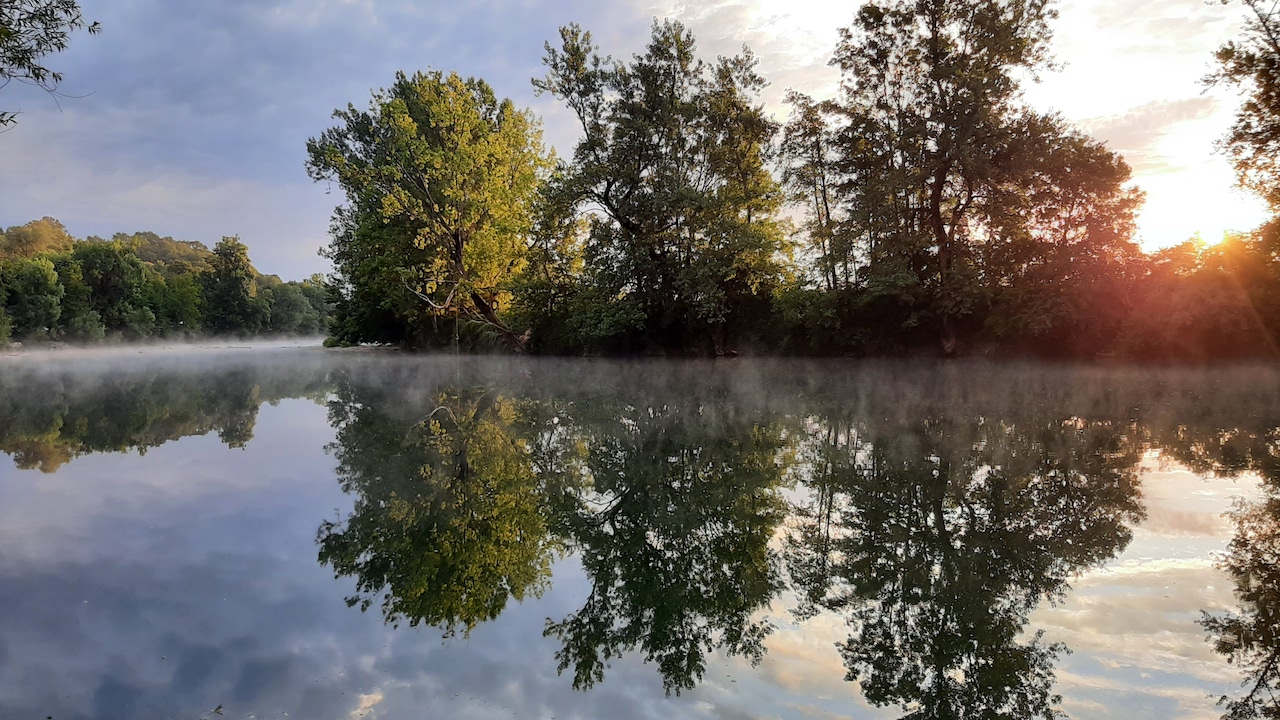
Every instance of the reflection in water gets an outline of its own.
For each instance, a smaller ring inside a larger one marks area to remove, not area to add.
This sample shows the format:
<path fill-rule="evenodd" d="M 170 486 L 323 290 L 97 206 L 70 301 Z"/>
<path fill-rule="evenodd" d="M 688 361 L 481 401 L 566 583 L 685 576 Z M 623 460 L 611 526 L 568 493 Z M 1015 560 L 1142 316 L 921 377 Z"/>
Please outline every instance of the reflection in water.
<path fill-rule="evenodd" d="M 1115 425 L 1044 415 L 967 415 L 956 406 L 899 424 L 882 420 L 894 412 L 872 405 L 859 416 L 820 416 L 808 450 L 813 502 L 797 512 L 798 520 L 788 540 L 789 568 L 802 599 L 801 615 L 833 610 L 846 618 L 852 635 L 839 647 L 849 674 L 873 705 L 899 705 L 913 718 L 1055 718 L 1058 698 L 1052 692 L 1054 659 L 1064 648 L 1043 642 L 1039 633 L 1023 638 L 1029 614 L 1043 598 L 1058 599 L 1072 574 L 1109 560 L 1131 540 L 1130 525 L 1143 517 L 1136 482 L 1137 449 Z"/>
<path fill-rule="evenodd" d="M 760 661 L 772 626 L 762 613 L 790 582 L 802 599 L 800 617 L 831 611 L 847 618 L 853 633 L 840 648 L 849 674 L 872 704 L 902 706 L 921 718 L 1054 717 L 1053 664 L 1062 648 L 1024 634 L 1029 614 L 1043 599 L 1060 600 L 1072 575 L 1112 559 L 1131 539 L 1130 526 L 1143 518 L 1136 476 L 1144 444 L 1123 410 L 1108 409 L 1100 420 L 1085 420 L 1054 407 L 1003 391 L 971 398 L 917 398 L 905 410 L 898 386 L 824 385 L 816 398 L 797 386 L 773 404 L 729 396 L 711 375 L 699 386 L 645 383 L 629 377 L 567 387 L 529 382 L 540 390 L 424 389 L 411 413 L 403 406 L 403 381 L 384 393 L 343 388 L 330 413 L 340 433 L 334 447 L 345 489 L 359 498 L 351 519 L 321 528 L 321 560 L 356 578 L 365 608 L 381 593 L 387 620 L 469 628 L 500 613 L 507 600 L 541 588 L 553 546 L 562 545 L 577 555 L 591 584 L 587 600 L 568 617 L 548 619 L 546 634 L 559 640 L 558 665 L 583 689 L 602 681 L 609 661 L 635 651 L 658 668 L 668 692 L 692 689 L 706 671 L 708 653 L 718 650 Z M 771 543 L 790 514 L 786 571 Z M 782 488 L 793 470 L 803 480 L 799 502 L 783 500 Z"/>
<path fill-rule="evenodd" d="M 1227 709 L 1224 717 L 1233 720 L 1252 718 L 1280 718 L 1280 601 L 1280 498 L 1272 486 L 1263 500 L 1241 504 L 1233 514 L 1237 526 L 1236 534 L 1220 564 L 1235 581 L 1238 599 L 1242 607 L 1239 613 L 1203 616 L 1201 623 L 1209 633 L 1215 650 L 1237 666 L 1245 677 L 1243 684 L 1244 692 L 1236 697 L 1223 696 L 1219 702 Z"/>
<path fill-rule="evenodd" d="M 386 620 L 469 630 L 499 614 L 509 601 L 542 591 L 556 547 L 566 546 L 577 554 L 590 581 L 590 596 L 576 613 L 547 623 L 546 634 L 560 640 L 559 671 L 572 670 L 574 687 L 587 688 L 602 680 L 609 661 L 636 649 L 658 667 L 668 692 L 692 688 L 706 669 L 706 654 L 717 649 L 759 660 L 769 625 L 754 617 L 782 588 L 779 563 L 767 546 L 786 509 L 775 489 L 782 477 L 782 432 L 759 413 L 745 415 L 667 394 L 617 397 L 565 397 L 513 401 L 503 391 L 459 386 L 434 387 L 414 394 L 427 402 L 408 408 L 403 380 L 380 385 L 343 381 L 329 409 L 338 434 L 333 447 L 343 488 L 357 497 L 354 513 L 342 522 L 324 522 L 319 531 L 320 559 L 341 575 L 354 575 L 360 595 L 347 601 L 367 609 L 380 597 Z"/>
<path fill-rule="evenodd" d="M 144 366 L 90 376 L 58 368 L 0 373 L 0 448 L 21 467 L 53 472 L 73 458 L 96 452 L 145 451 L 186 435 L 216 434 L 231 448 L 250 442 L 261 403 L 297 396 L 326 402 L 334 437 L 327 450 L 352 509 L 319 524 L 319 561 L 339 579 L 349 604 L 379 611 L 388 624 L 432 627 L 462 637 L 550 589 L 553 574 L 578 584 L 562 604 L 536 604 L 538 656 L 527 661 L 565 674 L 559 686 L 590 689 L 631 656 L 651 664 L 669 695 L 695 688 L 722 654 L 763 659 L 776 626 L 769 610 L 793 605 L 799 622 L 825 615 L 848 623 L 837 649 L 851 686 L 872 705 L 899 709 L 911 718 L 1051 718 L 1059 711 L 1054 669 L 1066 648 L 1044 637 L 1028 617 L 1037 606 L 1065 599 L 1073 576 L 1106 563 L 1126 547 L 1144 516 L 1139 467 L 1151 450 L 1207 474 L 1260 473 L 1268 482 L 1265 496 L 1236 513 L 1237 535 L 1221 565 L 1238 585 L 1243 612 L 1204 618 L 1216 648 L 1239 666 L 1248 680 L 1239 699 L 1226 701 L 1229 717 L 1280 717 L 1273 694 L 1280 686 L 1280 404 L 1257 400 L 1280 395 L 1274 374 L 1223 374 L 1216 385 L 1193 373 L 948 365 L 891 367 L 749 362 L 668 364 L 430 362 L 332 358 L 311 364 L 242 362 L 223 369 Z M 312 530 L 320 512 L 308 512 L 301 524 Z"/>
<path fill-rule="evenodd" d="M 590 595 L 580 610 L 564 619 L 548 622 L 546 633 L 564 644 L 557 656 L 560 671 L 572 668 L 575 687 L 586 688 L 601 681 L 608 661 L 638 648 L 647 661 L 657 663 L 667 692 L 693 688 L 706 669 L 706 654 L 717 649 L 759 661 L 770 626 L 755 616 L 782 588 L 781 570 L 768 542 L 786 513 L 777 489 L 783 473 L 779 457 L 785 443 L 779 426 L 760 413 L 740 413 L 718 404 L 654 393 L 636 393 L 625 404 L 612 397 L 578 404 L 586 409 L 568 421 L 563 444 L 578 455 L 573 479 L 556 487 L 551 506 L 554 528 L 578 552 L 591 583 Z"/>
<path fill-rule="evenodd" d="M 1280 615 L 1280 422 L 1267 414 L 1231 428 L 1212 423 L 1180 427 L 1171 450 L 1182 460 L 1202 473 L 1231 477 L 1254 472 L 1262 478 L 1261 498 L 1239 501 L 1230 515 L 1235 525 L 1235 535 L 1218 564 L 1235 583 L 1240 612 L 1217 614 L 1203 613 L 1201 622 L 1215 651 L 1237 667 L 1244 677 L 1241 694 L 1221 697 L 1219 704 L 1225 708 L 1225 719 L 1280 718 Z"/>
<path fill-rule="evenodd" d="M 356 576 L 359 595 L 347 600 L 367 610 L 380 594 L 387 622 L 438 625 L 450 635 L 460 626 L 466 632 L 501 613 L 508 599 L 540 594 L 549 577 L 552 552 L 538 485 L 527 447 L 528 419 L 519 404 L 491 390 L 445 389 L 430 398 L 431 407 L 424 416 L 410 417 L 404 404 L 390 401 L 402 388 L 357 386 L 346 378 L 328 407 L 338 437 L 332 447 L 343 489 L 357 497 L 354 513 L 342 522 L 324 522 L 319 531 L 320 561 L 333 567 L 336 574 Z"/>
<path fill-rule="evenodd" d="M 314 397 L 326 383 L 323 373 L 316 375 L 277 365 L 248 364 L 215 372 L 196 366 L 187 373 L 147 366 L 87 378 L 83 368 L 65 367 L 46 372 L 31 368 L 7 369 L 0 378 L 0 451 L 11 456 L 18 468 L 53 473 L 70 460 L 83 455 L 105 452 L 145 451 L 183 437 L 215 433 L 229 448 L 241 448 L 252 438 L 260 404 L 290 397 Z"/>

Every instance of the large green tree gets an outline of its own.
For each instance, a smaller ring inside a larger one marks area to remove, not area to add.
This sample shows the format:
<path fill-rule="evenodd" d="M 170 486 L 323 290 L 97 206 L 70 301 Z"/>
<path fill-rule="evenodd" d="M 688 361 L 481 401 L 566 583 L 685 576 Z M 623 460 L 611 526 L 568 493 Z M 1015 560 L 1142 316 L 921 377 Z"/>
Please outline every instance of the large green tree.
<path fill-rule="evenodd" d="M 510 328 L 505 317 L 511 299 L 508 284 L 524 263 L 539 175 L 546 162 L 538 121 L 508 100 L 499 100 L 486 82 L 449 73 L 398 74 L 392 88 L 376 92 L 367 112 L 351 106 L 333 113 L 340 123 L 308 142 L 308 169 L 313 179 L 335 181 L 347 195 L 348 204 L 336 210 L 328 256 L 333 260 L 339 292 L 337 334 L 346 340 L 420 342 L 431 334 L 437 318 L 459 318 L 484 325 L 515 351 L 524 351 L 527 339 Z"/>
<path fill-rule="evenodd" d="M 766 149 L 776 129 L 757 99 L 765 83 L 756 70 L 756 59 L 749 49 L 711 64 L 698 59 L 693 34 L 678 21 L 655 22 L 646 50 L 625 63 L 600 56 L 589 34 L 574 24 L 561 29 L 561 47 L 546 46 L 547 77 L 534 81 L 536 90 L 557 96 L 579 119 L 583 133 L 569 165 L 550 191 L 560 204 L 591 217 L 585 252 L 585 286 L 592 303 L 574 320 L 585 340 L 627 348 L 725 352 L 768 311 L 770 292 L 781 272 L 777 262 L 786 238 L 776 217 L 783 195 L 766 166 Z"/>

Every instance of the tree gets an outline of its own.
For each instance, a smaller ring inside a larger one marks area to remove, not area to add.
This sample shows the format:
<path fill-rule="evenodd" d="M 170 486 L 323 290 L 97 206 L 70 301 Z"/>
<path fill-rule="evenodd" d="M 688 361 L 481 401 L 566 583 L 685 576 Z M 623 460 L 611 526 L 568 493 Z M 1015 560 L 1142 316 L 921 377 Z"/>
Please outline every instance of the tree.
<path fill-rule="evenodd" d="M 71 259 L 77 266 L 88 311 L 96 313 L 106 329 L 114 331 L 129 331 L 133 334 L 145 333 L 154 319 L 154 313 L 148 321 L 145 316 L 149 311 L 146 298 L 147 268 L 137 257 L 120 243 L 105 241 L 76 243 L 71 253 Z"/>
<path fill-rule="evenodd" d="M 316 334 L 321 328 L 321 319 L 299 285 L 295 283 L 282 283 L 274 276 L 268 276 L 274 281 L 262 289 L 264 296 L 269 296 L 270 316 L 266 327 L 273 333 L 297 335 Z"/>
<path fill-rule="evenodd" d="M 793 107 L 791 116 L 783 127 L 781 146 L 782 180 L 793 201 L 804 207 L 806 219 L 803 229 L 807 234 L 822 287 L 828 292 L 850 286 L 854 280 L 858 261 L 854 247 L 839 231 L 840 224 L 833 211 L 838 209 L 835 187 L 839 177 L 835 152 L 836 141 L 829 115 L 839 110 L 834 102 L 817 102 L 802 93 L 789 90 L 785 101 Z"/>
<path fill-rule="evenodd" d="M 398 75 L 392 88 L 374 93 L 368 112 L 350 106 L 333 114 L 341 124 L 308 141 L 308 170 L 314 180 L 335 180 L 347 195 L 348 204 L 335 210 L 333 240 L 326 253 L 334 262 L 338 288 L 343 291 L 339 309 L 339 334 L 349 341 L 413 341 L 427 335 L 437 318 L 461 317 L 491 329 L 513 350 L 524 351 L 528 339 L 511 330 L 504 318 L 510 298 L 506 285 L 522 266 L 539 175 L 546 163 L 539 125 L 529 112 L 517 109 L 508 99 L 499 101 L 485 81 L 436 72 Z"/>
<path fill-rule="evenodd" d="M 34 220 L 24 225 L 11 227 L 0 234 L 0 258 L 11 257 L 30 257 L 42 253 L 56 253 L 69 251 L 75 240 L 59 221 L 49 216 L 38 220 Z"/>
<path fill-rule="evenodd" d="M 52 262 L 45 258 L 21 258 L 5 262 L 0 268 L 0 278 L 7 292 L 6 314 L 12 319 L 14 332 L 21 337 L 32 336 L 45 337 L 52 332 L 61 314 L 60 303 L 65 291 L 60 283 Z"/>
<path fill-rule="evenodd" d="M 63 78 L 61 72 L 50 70 L 41 63 L 47 54 L 66 50 L 71 32 L 86 28 L 91 35 L 100 32 L 99 22 L 86 23 L 76 0 L 4 0 L 0 5 L 0 89 L 15 80 L 35 86 L 55 95 Z M 0 128 L 16 122 L 17 112 L 0 110 Z"/>
<path fill-rule="evenodd" d="M 1036 114 L 1020 102 L 1020 79 L 1047 67 L 1051 20 L 1056 16 L 1050 0 L 874 0 L 861 7 L 852 28 L 844 30 L 833 61 L 845 74 L 839 106 L 839 163 L 844 175 L 839 186 L 849 234 L 864 243 L 868 304 L 896 311 L 903 327 L 934 327 L 946 353 L 956 352 L 963 331 L 980 330 L 993 286 L 983 254 L 986 246 L 1026 242 L 1071 244 L 1071 235 L 1060 232 L 1062 223 L 1118 238 L 1111 245 L 1128 243 L 1137 198 L 1124 188 L 1129 170 L 1116 156 L 1065 126 L 1060 119 Z M 1092 192 L 1114 217 L 1097 219 L 1072 214 L 1079 191 L 1071 179 L 1082 172 L 1107 180 Z"/>
<path fill-rule="evenodd" d="M 646 51 L 625 64 L 600 55 L 589 34 L 574 24 L 561 29 L 561 48 L 546 46 L 547 77 L 533 81 L 537 91 L 557 97 L 576 114 L 584 131 L 561 181 L 550 189 L 565 207 L 576 209 L 592 219 L 585 249 L 585 295 L 592 299 L 589 317 L 578 318 L 586 341 L 676 352 L 695 350 L 725 353 L 769 312 L 770 293 L 781 273 L 778 261 L 786 246 L 777 214 L 783 195 L 766 167 L 766 149 L 776 129 L 757 100 L 765 82 L 756 72 L 757 61 L 749 49 L 711 65 L 697 59 L 694 37 L 682 24 L 671 20 L 654 23 Z"/>
<path fill-rule="evenodd" d="M 165 270 L 172 267 L 207 269 L 212 253 L 204 244 L 196 241 L 179 241 L 169 237 L 161 237 L 155 233 L 145 231 L 132 234 L 115 233 L 111 239 L 129 249 L 145 263 L 156 265 Z"/>
<path fill-rule="evenodd" d="M 211 269 L 202 275 L 203 303 L 206 327 L 216 333 L 254 334 L 269 320 L 270 306 L 259 294 L 256 270 L 249 261 L 247 247 L 235 236 L 223 238 L 214 248 L 214 257 L 209 261 Z"/>
<path fill-rule="evenodd" d="M 1280 211 L 1280 82 L 1280 12 L 1274 4 L 1263 0 L 1241 0 L 1249 14 L 1239 39 L 1228 42 L 1216 51 L 1217 69 L 1205 79 L 1207 83 L 1231 85 L 1243 92 L 1245 99 L 1238 111 L 1232 129 L 1221 145 L 1234 163 L 1240 185 L 1262 197 L 1274 211 Z M 1227 5 L 1231 0 L 1218 0 Z"/>

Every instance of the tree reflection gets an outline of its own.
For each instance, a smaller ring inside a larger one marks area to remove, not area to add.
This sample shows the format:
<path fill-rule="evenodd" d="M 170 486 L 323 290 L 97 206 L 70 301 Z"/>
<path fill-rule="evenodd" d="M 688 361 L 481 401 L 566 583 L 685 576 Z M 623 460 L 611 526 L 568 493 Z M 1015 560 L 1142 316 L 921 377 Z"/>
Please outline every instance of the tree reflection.
<path fill-rule="evenodd" d="M 591 587 L 586 602 L 566 618 L 548 619 L 545 634 L 560 640 L 559 671 L 571 670 L 576 688 L 587 688 L 602 680 L 610 661 L 634 650 L 657 666 L 669 693 L 694 687 L 706 668 L 708 654 L 718 649 L 759 660 L 770 625 L 757 615 L 782 588 L 781 562 L 768 545 L 787 509 L 776 489 L 784 472 L 779 456 L 785 444 L 781 430 L 760 413 L 750 414 L 702 400 L 665 394 L 586 396 L 579 387 L 508 397 L 497 391 L 443 381 L 407 400 L 404 385 L 389 383 L 381 390 L 345 382 L 330 410 L 338 434 L 333 448 L 344 490 L 355 495 L 355 511 L 343 522 L 325 522 L 319 532 L 320 558 L 340 575 L 354 575 L 359 593 L 348 602 L 368 608 L 380 599 L 387 621 L 467 629 L 498 616 L 510 599 L 540 592 L 546 582 L 553 553 L 561 544 L 575 549 Z"/>
<path fill-rule="evenodd" d="M 839 646 L 849 675 L 872 704 L 901 706 L 915 718 L 1020 718 L 1056 716 L 1053 669 L 1062 648 L 1027 630 L 1028 616 L 1042 601 L 1061 599 L 1072 575 L 1105 562 L 1130 543 L 1131 525 L 1142 518 L 1137 469 L 1147 437 L 1129 418 L 1130 397 L 1088 398 L 1089 420 L 1075 415 L 1061 397 L 1035 404 L 990 383 L 967 396 L 932 395 L 918 383 L 827 384 L 771 396 L 757 387 L 732 393 L 715 373 L 705 378 L 630 376 L 628 370 L 608 379 L 509 379 L 500 385 L 435 378 L 412 392 L 401 382 L 343 383 L 331 408 L 340 479 L 356 501 L 352 516 L 320 528 L 321 560 L 357 581 L 356 605 L 380 604 L 388 621 L 468 629 L 497 616 L 510 602 L 545 588 L 550 560 L 561 546 L 579 558 L 590 589 L 583 604 L 568 616 L 549 618 L 543 634 L 558 641 L 557 664 L 583 690 L 603 681 L 611 661 L 632 653 L 655 665 L 669 694 L 695 688 L 716 651 L 761 660 L 772 625 L 766 610 L 788 585 L 801 599 L 801 616 L 833 611 L 848 618 L 852 634 Z M 797 507 L 791 478 L 799 477 L 812 500 Z"/>
<path fill-rule="evenodd" d="M 877 706 L 899 705 L 912 718 L 1020 718 L 1056 716 L 1052 666 L 1062 647 L 1044 642 L 1039 633 L 1023 637 L 1029 614 L 1043 599 L 1059 599 L 1073 574 L 1111 558 L 1131 540 L 1129 525 L 1141 518 L 1136 467 L 1140 452 L 1121 427 L 1106 422 L 943 412 L 900 423 L 882 420 L 896 413 L 874 405 L 859 417 L 825 417 L 807 453 L 813 502 L 800 512 L 788 540 L 788 565 L 802 599 L 801 616 L 830 610 L 845 615 L 852 633 L 840 646 L 849 680 L 859 681 L 866 699 Z"/>
<path fill-rule="evenodd" d="M 560 621 L 548 622 L 546 634 L 563 642 L 557 656 L 560 671 L 572 670 L 575 688 L 587 688 L 602 680 L 610 660 L 637 649 L 659 668 L 667 693 L 693 688 L 706 669 L 707 653 L 720 649 L 758 661 L 764 654 L 763 641 L 772 627 L 757 615 L 783 587 L 779 563 L 768 543 L 785 514 L 785 505 L 776 491 L 783 472 L 779 456 L 785 443 L 780 429 L 766 418 L 692 400 L 649 396 L 633 404 L 604 401 L 586 404 L 591 408 L 573 429 L 581 465 L 573 483 L 562 484 L 553 499 L 555 527 L 578 551 L 592 587 L 583 608 Z"/>
<path fill-rule="evenodd" d="M 94 453 L 136 451 L 140 453 L 180 438 L 214 433 L 230 448 L 244 447 L 252 438 L 260 405 L 287 397 L 314 397 L 324 385 L 324 373 L 295 373 L 292 369 L 250 366 L 214 371 L 71 372 L 60 373 L 18 372 L 0 374 L 0 451 L 11 456 L 17 467 L 52 473 L 74 458 Z"/>
<path fill-rule="evenodd" d="M 338 474 L 344 491 L 356 496 L 354 512 L 342 522 L 325 521 L 319 531 L 320 561 L 333 567 L 336 576 L 354 575 L 358 591 L 347 603 L 367 609 L 381 596 L 381 607 L 387 622 L 436 625 L 450 635 L 460 628 L 466 632 L 501 613 L 509 599 L 541 594 L 549 575 L 553 544 L 549 537 L 539 487 L 527 446 L 527 418 L 518 403 L 492 390 L 471 388 L 440 391 L 425 417 L 411 418 L 402 411 L 406 403 L 393 401 L 398 389 L 361 387 L 348 381 L 341 384 L 329 412 L 338 436 L 331 449 L 338 461 Z"/>
<path fill-rule="evenodd" d="M 1241 695 L 1220 697 L 1226 720 L 1280 717 L 1280 528 L 1280 423 L 1269 403 L 1259 413 L 1224 424 L 1223 419 L 1212 415 L 1196 423 L 1179 425 L 1158 436 L 1164 451 L 1201 474 L 1232 478 L 1254 472 L 1262 478 L 1260 499 L 1238 502 L 1229 515 L 1235 526 L 1235 535 L 1217 565 L 1234 580 L 1239 611 L 1215 614 L 1202 612 L 1201 622 L 1215 651 L 1237 667 L 1243 676 Z"/>
<path fill-rule="evenodd" d="M 1223 696 L 1219 702 L 1227 709 L 1223 717 L 1229 720 L 1243 720 L 1249 718 L 1280 718 L 1280 599 L 1280 495 L 1272 485 L 1263 500 L 1239 505 L 1232 514 L 1237 527 L 1235 536 L 1219 564 L 1234 580 L 1238 599 L 1241 605 L 1240 612 L 1215 615 L 1203 614 L 1201 621 L 1216 651 L 1242 670 L 1245 693 L 1238 697 Z"/>

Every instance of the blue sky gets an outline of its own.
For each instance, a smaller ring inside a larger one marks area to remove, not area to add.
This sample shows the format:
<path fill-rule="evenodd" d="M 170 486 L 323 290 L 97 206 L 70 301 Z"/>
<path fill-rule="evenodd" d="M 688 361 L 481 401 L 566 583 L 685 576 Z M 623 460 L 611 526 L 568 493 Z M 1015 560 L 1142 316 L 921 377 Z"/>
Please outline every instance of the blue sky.
<path fill-rule="evenodd" d="M 445 69 L 485 78 L 500 93 L 530 107 L 545 121 L 547 141 L 567 155 L 575 138 L 575 123 L 552 99 L 534 97 L 529 79 L 541 73 L 542 44 L 572 20 L 592 31 L 607 53 L 624 56 L 641 48 L 653 17 L 678 17 L 693 28 L 706 55 L 734 53 L 745 41 L 761 56 L 761 71 L 772 83 L 763 100 L 781 118 L 781 96 L 790 86 L 820 96 L 832 93 L 837 75 L 825 65 L 840 26 L 849 24 L 857 4 L 768 0 L 618 0 L 614 2 L 507 0 L 449 2 L 439 0 L 82 0 L 85 17 L 103 23 L 100 36 L 75 35 L 71 48 L 48 63 L 66 75 L 61 102 L 16 83 L 0 91 L 0 108 L 22 111 L 17 127 L 0 134 L 0 227 L 48 215 L 61 219 L 76 236 L 145 230 L 211 244 L 224 235 L 240 235 L 260 270 L 293 279 L 328 268 L 316 252 L 327 240 L 328 216 L 341 198 L 335 189 L 311 182 L 304 171 L 305 141 L 330 126 L 329 113 L 349 102 L 364 106 L 372 89 L 389 84 L 397 70 Z M 1234 100 L 1223 92 L 1205 93 L 1197 81 L 1209 68 L 1211 50 L 1237 31 L 1241 8 L 1192 0 L 1073 0 L 1063 6 L 1054 46 L 1063 67 L 1027 93 L 1036 106 L 1060 111 L 1107 141 L 1134 164 L 1136 182 L 1149 193 L 1139 232 L 1145 247 L 1170 245 L 1198 231 L 1211 240 L 1227 228 L 1248 229 L 1263 217 L 1257 203 L 1231 190 L 1231 171 L 1212 147 L 1229 122 Z"/>

